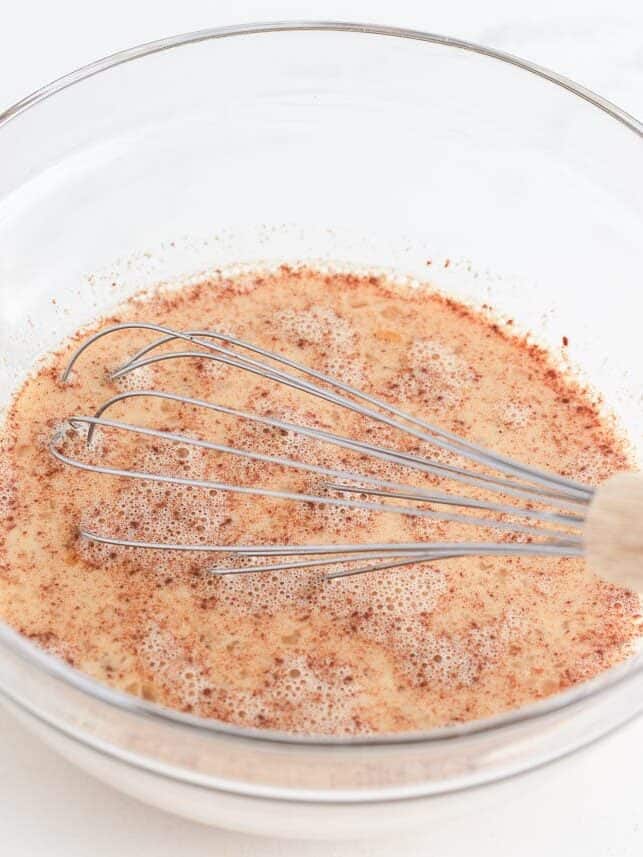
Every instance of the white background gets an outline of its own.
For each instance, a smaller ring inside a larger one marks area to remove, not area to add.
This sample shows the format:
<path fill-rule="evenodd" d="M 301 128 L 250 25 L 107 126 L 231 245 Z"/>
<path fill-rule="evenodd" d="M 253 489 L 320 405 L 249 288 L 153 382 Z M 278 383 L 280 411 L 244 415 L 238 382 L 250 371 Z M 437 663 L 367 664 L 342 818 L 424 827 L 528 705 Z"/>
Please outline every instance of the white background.
<path fill-rule="evenodd" d="M 638 720 L 593 747 L 541 771 L 537 801 L 527 805 L 517 797 L 501 817 L 494 815 L 391 839 L 356 843 L 302 843 L 253 838 L 194 825 L 133 802 L 77 771 L 41 745 L 0 710 L 0 855 L 127 857 L 161 857 L 165 855 L 235 857 L 421 857 L 534 857 L 548 854 L 569 857 L 636 857 L 643 855 L 643 718 Z M 113 0 L 99 4 L 86 0 L 0 0 L 0 110 L 48 81 L 98 57 L 129 46 L 179 32 L 244 21 L 291 18 L 318 18 L 368 21 L 420 28 L 476 41 L 523 56 L 565 74 L 605 96 L 638 117 L 643 116 L 643 4 L 638 0 L 522 0 L 418 0 L 338 0 L 278 2 L 239 0 Z"/>

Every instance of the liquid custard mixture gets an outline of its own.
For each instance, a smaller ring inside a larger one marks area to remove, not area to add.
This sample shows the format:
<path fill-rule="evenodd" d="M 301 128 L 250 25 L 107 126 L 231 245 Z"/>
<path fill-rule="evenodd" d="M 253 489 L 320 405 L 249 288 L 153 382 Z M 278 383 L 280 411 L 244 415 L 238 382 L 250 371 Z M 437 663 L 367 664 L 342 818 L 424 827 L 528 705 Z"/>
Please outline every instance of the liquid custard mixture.
<path fill-rule="evenodd" d="M 156 337 L 148 332 L 130 329 L 103 338 L 81 356 L 67 385 L 59 379 L 72 351 L 91 331 L 85 330 L 61 347 L 19 390 L 8 412 L 0 454 L 0 617 L 47 650 L 108 685 L 176 709 L 245 726 L 337 735 L 424 729 L 489 716 L 542 698 L 596 675 L 631 654 L 642 631 L 638 596 L 589 574 L 582 560 L 551 558 L 460 558 L 329 581 L 322 578 L 338 565 L 217 578 L 208 569 L 236 562 L 225 555 L 137 549 L 97 544 L 79 536 L 79 527 L 125 539 L 208 544 L 332 543 L 511 538 L 507 534 L 395 514 L 311 504 L 89 473 L 60 464 L 49 454 L 48 442 L 67 416 L 92 414 L 103 401 L 126 389 L 162 389 L 450 461 L 448 455 L 388 427 L 238 369 L 195 358 L 159 362 L 112 382 L 107 373 Z M 625 446 L 582 389 L 558 370 L 543 351 L 510 334 L 512 330 L 426 288 L 396 285 L 384 278 L 283 268 L 271 273 L 239 275 L 140 296 L 91 329 L 127 320 L 152 322 L 181 330 L 211 329 L 239 337 L 332 375 L 444 428 L 516 459 L 594 484 L 630 466 Z M 434 478 L 298 435 L 173 402 L 141 397 L 115 405 L 105 416 L 261 452 L 425 486 Z M 247 485 L 324 493 L 324 476 L 100 427 L 89 450 L 80 432 L 67 434 L 66 451 L 108 465 Z"/>

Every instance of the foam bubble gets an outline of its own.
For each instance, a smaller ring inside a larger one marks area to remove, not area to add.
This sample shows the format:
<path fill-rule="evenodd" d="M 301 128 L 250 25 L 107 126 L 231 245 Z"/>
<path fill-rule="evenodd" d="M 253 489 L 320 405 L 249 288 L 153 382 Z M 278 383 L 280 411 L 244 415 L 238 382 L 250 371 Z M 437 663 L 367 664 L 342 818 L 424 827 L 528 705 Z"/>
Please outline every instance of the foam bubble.
<path fill-rule="evenodd" d="M 601 454 L 599 450 L 590 448 L 576 453 L 570 460 L 567 469 L 568 475 L 577 480 L 589 485 L 596 485 L 606 480 L 613 470 L 610 461 L 605 459 L 605 456 Z"/>
<path fill-rule="evenodd" d="M 368 372 L 366 364 L 355 355 L 337 353 L 326 358 L 323 362 L 320 370 L 325 374 L 346 384 L 362 390 L 366 388 L 368 384 Z"/>
<path fill-rule="evenodd" d="M 210 681 L 207 668 L 195 662 L 184 646 L 171 633 L 152 621 L 148 626 L 138 649 L 139 655 L 145 668 L 153 675 L 156 682 L 164 683 L 171 688 L 171 692 L 180 702 L 180 708 L 193 709 L 203 703 L 203 692 L 209 685 Z"/>
<path fill-rule="evenodd" d="M 206 490 L 185 485 L 148 481 L 130 480 L 125 487 L 114 496 L 105 497 L 94 507 L 88 510 L 82 524 L 85 529 L 103 531 L 115 537 L 127 540 L 185 544 L 218 544 L 222 539 L 221 527 L 226 515 L 228 498 L 226 493 L 212 489 Z M 193 568 L 195 563 L 204 564 L 208 558 L 191 552 L 152 551 L 148 553 L 81 540 L 79 546 L 80 554 L 94 563 L 103 565 L 121 561 L 126 557 L 146 568 L 152 568 L 159 575 Z M 145 448 L 135 465 L 146 472 L 172 474 L 198 479 L 205 478 L 206 458 L 203 450 L 190 445 L 166 444 L 150 448 Z"/>
<path fill-rule="evenodd" d="M 138 367 L 114 380 L 117 389 L 121 392 L 127 392 L 153 389 L 155 385 L 156 377 L 155 367 L 151 365 Z"/>
<path fill-rule="evenodd" d="M 417 401 L 441 410 L 455 408 L 460 404 L 475 374 L 466 360 L 448 345 L 435 339 L 419 339 L 414 341 L 409 351 L 409 370 L 399 380 L 399 396 L 408 401 Z"/>
<path fill-rule="evenodd" d="M 275 314 L 275 321 L 285 337 L 296 342 L 302 340 L 306 343 L 318 345 L 326 343 L 337 348 L 352 349 L 357 339 L 357 335 L 352 325 L 333 310 L 327 307 L 314 307 L 307 310 L 283 310 Z"/>
<path fill-rule="evenodd" d="M 272 668 L 264 673 L 262 686 L 250 689 L 217 685 L 213 681 L 207 660 L 188 650 L 183 642 L 155 622 L 149 622 L 138 649 L 139 658 L 146 672 L 153 677 L 154 684 L 169 687 L 175 706 L 206 716 L 213 709 L 244 725 L 259 727 L 286 720 L 295 731 L 343 733 L 358 731 L 355 723 L 358 707 L 359 683 L 355 682 L 350 668 L 334 658 L 295 652 L 275 659 Z M 130 689 L 141 694 L 141 685 Z"/>

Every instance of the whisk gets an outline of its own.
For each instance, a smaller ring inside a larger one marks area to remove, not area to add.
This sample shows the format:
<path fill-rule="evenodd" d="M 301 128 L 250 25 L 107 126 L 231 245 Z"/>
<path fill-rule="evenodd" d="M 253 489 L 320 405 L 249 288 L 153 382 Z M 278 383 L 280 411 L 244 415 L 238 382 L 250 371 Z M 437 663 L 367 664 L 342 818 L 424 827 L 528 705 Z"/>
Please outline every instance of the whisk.
<path fill-rule="evenodd" d="M 69 417 L 50 442 L 51 455 L 68 466 L 112 476 L 375 512 L 385 512 L 469 525 L 519 540 L 332 544 L 217 544 L 138 541 L 81 528 L 82 539 L 127 548 L 203 552 L 225 556 L 263 559 L 255 565 L 212 568 L 213 574 L 249 574 L 341 564 L 342 569 L 325 575 L 329 579 L 465 556 L 585 556 L 593 569 L 614 582 L 643 590 L 643 474 L 619 473 L 597 488 L 524 464 L 471 442 L 326 374 L 236 337 L 210 330 L 180 331 L 149 323 L 136 322 L 111 325 L 88 338 L 73 354 L 61 379 L 67 382 L 80 356 L 98 340 L 125 330 L 147 330 L 158 336 L 110 374 L 115 380 L 143 367 L 167 361 L 197 360 L 214 361 L 291 388 L 350 411 L 458 458 L 462 467 L 392 446 L 380 445 L 333 432 L 158 389 L 136 390 L 119 393 L 101 404 L 93 415 Z M 377 460 L 437 478 L 445 483 L 482 490 L 488 499 L 409 485 L 363 472 L 329 467 L 108 418 L 105 413 L 117 403 L 140 397 L 174 402 L 288 432 Z M 65 434 L 69 428 L 85 430 L 89 447 L 97 426 L 284 467 L 325 478 L 320 493 L 309 493 L 151 472 L 80 460 L 64 453 Z M 168 344 L 183 349 L 167 351 Z"/>

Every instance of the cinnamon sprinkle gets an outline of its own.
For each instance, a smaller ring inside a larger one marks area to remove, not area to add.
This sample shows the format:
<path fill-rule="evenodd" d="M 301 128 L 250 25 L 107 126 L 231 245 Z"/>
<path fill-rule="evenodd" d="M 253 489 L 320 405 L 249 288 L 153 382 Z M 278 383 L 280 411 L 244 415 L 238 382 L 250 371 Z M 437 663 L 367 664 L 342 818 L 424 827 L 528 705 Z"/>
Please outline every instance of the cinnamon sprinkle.
<path fill-rule="evenodd" d="M 568 559 L 468 558 L 324 583 L 322 569 L 220 578 L 209 575 L 213 555 L 131 550 L 91 544 L 78 538 L 79 523 L 127 538 L 213 543 L 453 540 L 472 537 L 471 529 L 425 520 L 150 483 L 129 482 L 65 468 L 50 458 L 45 444 L 65 414 L 87 413 L 124 387 L 110 382 L 105 371 L 149 341 L 149 335 L 133 330 L 99 341 L 80 361 L 69 386 L 59 385 L 61 368 L 83 333 L 75 336 L 16 393 L 0 443 L 0 616 L 38 644 L 107 684 L 177 709 L 244 725 L 311 733 L 344 734 L 422 729 L 484 717 L 539 699 L 593 676 L 630 655 L 641 632 L 639 597 L 588 575 L 581 561 Z M 332 374 L 457 433 L 509 455 L 594 484 L 629 466 L 625 448 L 586 391 L 567 377 L 541 348 L 516 336 L 514 326 L 494 322 L 466 306 L 423 287 L 400 286 L 383 277 L 325 273 L 284 265 L 279 271 L 215 278 L 172 292 L 137 297 L 99 325 L 137 318 L 183 329 L 210 327 L 241 337 Z M 127 389 L 157 387 L 367 439 L 450 461 L 448 456 L 360 417 L 225 366 L 192 360 L 147 367 L 128 376 Z M 327 466 L 361 469 L 420 486 L 433 480 L 308 439 L 166 402 L 137 398 L 113 416 Z M 102 429 L 96 441 L 104 461 L 213 480 L 303 489 L 315 486 L 314 478 L 288 469 L 183 447 L 126 438 Z M 75 452 L 86 455 L 81 438 L 69 438 Z"/>

